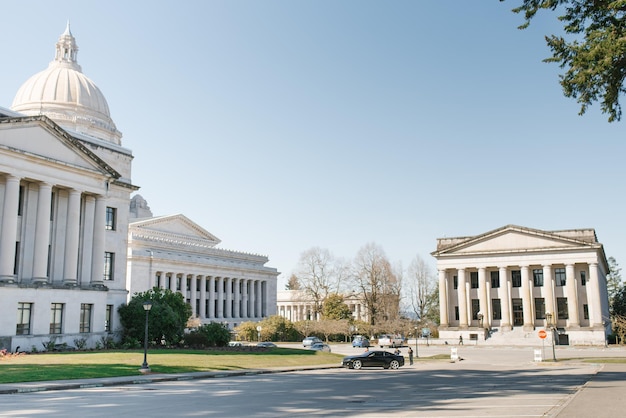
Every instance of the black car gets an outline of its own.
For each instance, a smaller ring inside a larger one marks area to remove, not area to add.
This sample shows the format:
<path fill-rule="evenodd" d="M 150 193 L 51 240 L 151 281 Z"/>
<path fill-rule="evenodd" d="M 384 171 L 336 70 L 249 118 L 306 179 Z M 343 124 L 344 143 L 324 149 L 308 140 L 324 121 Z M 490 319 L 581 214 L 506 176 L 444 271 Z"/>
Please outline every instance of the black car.
<path fill-rule="evenodd" d="M 393 369 L 397 369 L 404 365 L 404 358 L 402 355 L 398 355 L 385 351 L 367 351 L 357 355 L 355 355 L 344 357 L 341 366 L 353 369 L 360 369 L 363 367 L 382 367 L 386 369 L 390 368 Z"/>

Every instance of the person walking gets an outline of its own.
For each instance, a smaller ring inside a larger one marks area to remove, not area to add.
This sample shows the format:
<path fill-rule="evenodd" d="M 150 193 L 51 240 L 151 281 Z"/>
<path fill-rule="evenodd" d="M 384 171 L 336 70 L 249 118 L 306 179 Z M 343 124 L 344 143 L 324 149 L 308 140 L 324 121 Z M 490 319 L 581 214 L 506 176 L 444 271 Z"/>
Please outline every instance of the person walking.
<path fill-rule="evenodd" d="M 413 365 L 413 351 L 411 347 L 409 347 L 408 350 L 409 361 L 410 365 Z"/>
<path fill-rule="evenodd" d="M 461 334 L 459 337 L 459 345 L 463 345 L 463 338 Z"/>

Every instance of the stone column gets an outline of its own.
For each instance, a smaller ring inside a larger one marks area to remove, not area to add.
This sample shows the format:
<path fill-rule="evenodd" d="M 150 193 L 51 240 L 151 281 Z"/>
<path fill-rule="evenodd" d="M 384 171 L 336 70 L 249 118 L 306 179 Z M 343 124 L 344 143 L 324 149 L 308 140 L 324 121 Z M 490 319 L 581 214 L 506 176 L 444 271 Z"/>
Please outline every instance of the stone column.
<path fill-rule="evenodd" d="M 170 275 L 170 279 L 169 288 L 173 293 L 177 292 L 177 288 L 178 274 L 177 274 L 173 272 Z"/>
<path fill-rule="evenodd" d="M 555 324 L 558 318 L 554 294 L 554 287 L 555 285 L 551 265 L 544 265 L 543 268 L 544 283 L 545 293 L 545 302 L 546 312 L 551 312 L 553 320 Z"/>
<path fill-rule="evenodd" d="M 225 310 L 224 314 L 225 318 L 232 318 L 232 278 L 228 277 L 227 276 L 224 280 L 225 285 L 226 289 L 225 304 Z"/>
<path fill-rule="evenodd" d="M 214 319 L 215 317 L 215 277 L 213 276 L 208 276 L 207 279 L 209 283 L 209 311 L 207 317 L 208 318 Z"/>
<path fill-rule="evenodd" d="M 41 182 L 39 185 L 35 231 L 34 256 L 33 261 L 33 283 L 44 283 L 48 282 L 48 264 L 50 240 L 50 228 L 52 187 L 50 183 Z"/>
<path fill-rule="evenodd" d="M 5 190 L 2 217 L 2 223 L 0 233 L 0 281 L 5 282 L 13 282 L 17 279 L 14 274 L 14 267 L 16 250 L 19 198 L 19 187 L 20 179 L 12 175 L 5 175 Z"/>
<path fill-rule="evenodd" d="M 256 281 L 252 280 L 250 282 L 250 287 L 249 304 L 251 313 L 250 311 L 249 313 L 251 318 L 255 318 L 257 317 L 256 306 L 256 297 L 257 297 L 255 284 L 256 286 Z"/>
<path fill-rule="evenodd" d="M 602 316 L 600 298 L 598 264 L 596 263 L 589 263 L 589 279 L 587 282 L 587 296 L 589 316 L 589 322 L 591 327 L 603 328 L 602 321 L 603 321 Z"/>
<path fill-rule="evenodd" d="M 105 237 L 106 215 L 106 202 L 103 196 L 96 196 L 94 216 L 93 250 L 92 265 L 92 271 L 91 282 L 92 286 L 103 286 L 104 270 Z M 122 255 L 118 254 L 118 256 L 126 256 Z"/>
<path fill-rule="evenodd" d="M 447 288 L 446 271 L 443 269 L 439 271 L 439 289 L 440 311 L 440 328 L 446 328 L 449 326 L 448 311 L 448 295 Z"/>
<path fill-rule="evenodd" d="M 226 280 L 222 277 L 216 277 L 217 287 L 217 318 L 221 319 L 224 318 L 224 280 Z"/>
<path fill-rule="evenodd" d="M 200 281 L 200 291 L 199 312 L 199 316 L 202 320 L 206 318 L 206 285 L 207 281 L 205 276 L 198 276 L 198 277 Z"/>
<path fill-rule="evenodd" d="M 524 324 L 523 327 L 524 331 L 531 331 L 534 329 L 534 325 L 531 298 L 530 287 L 530 283 L 529 266 L 520 266 L 521 270 L 521 287 L 523 307 L 523 320 Z"/>
<path fill-rule="evenodd" d="M 263 302 L 262 282 L 263 281 L 260 280 L 256 281 L 256 299 L 255 297 L 256 306 L 255 311 L 256 309 L 256 316 L 259 318 L 263 317 L 263 308 L 262 310 Z"/>
<path fill-rule="evenodd" d="M 69 190 L 68 209 L 66 222 L 66 234 L 64 260 L 64 276 L 63 283 L 66 285 L 77 285 L 78 259 L 80 235 L 80 210 L 81 192 L 76 189 Z"/>
<path fill-rule="evenodd" d="M 238 278 L 233 278 L 234 294 L 233 301 L 234 299 L 232 317 L 235 318 L 239 318 L 240 316 L 240 279 Z"/>
<path fill-rule="evenodd" d="M 502 316 L 501 325 L 502 330 L 507 331 L 512 330 L 511 306 L 510 281 L 508 275 L 507 267 L 499 267 L 500 290 L 499 293 L 501 297 Z"/>
<path fill-rule="evenodd" d="M 478 274 L 479 286 L 478 290 L 480 310 L 483 316 L 483 327 L 490 328 L 491 326 L 490 310 L 488 304 L 488 298 L 486 274 L 486 270 L 483 266 L 478 269 Z"/>
<path fill-rule="evenodd" d="M 248 286 L 249 280 L 247 279 L 242 279 L 242 289 L 241 287 L 242 295 L 242 306 L 241 317 L 244 318 L 249 318 L 248 313 Z"/>
<path fill-rule="evenodd" d="M 458 269 L 458 287 L 457 292 L 458 296 L 459 316 L 459 327 L 462 329 L 468 329 L 468 308 L 466 286 L 466 282 L 465 269 Z"/>
<path fill-rule="evenodd" d="M 580 322 L 578 305 L 577 284 L 577 280 L 575 274 L 575 269 L 573 264 L 566 264 L 566 292 L 568 304 L 568 328 L 580 328 Z"/>
<path fill-rule="evenodd" d="M 192 312 L 192 316 L 196 316 L 198 315 L 197 308 L 197 287 L 198 277 L 195 275 L 191 275 L 190 296 Z"/>

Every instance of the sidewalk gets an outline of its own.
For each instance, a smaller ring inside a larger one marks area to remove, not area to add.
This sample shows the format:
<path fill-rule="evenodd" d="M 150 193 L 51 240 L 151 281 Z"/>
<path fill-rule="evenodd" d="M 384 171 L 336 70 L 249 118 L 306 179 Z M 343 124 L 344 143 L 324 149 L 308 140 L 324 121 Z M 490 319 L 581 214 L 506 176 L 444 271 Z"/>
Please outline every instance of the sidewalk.
<path fill-rule="evenodd" d="M 603 365 L 602 369 L 573 396 L 570 401 L 557 411 L 555 411 L 554 417 L 573 418 L 585 418 L 597 416 L 601 416 L 606 418 L 619 417 L 623 417 L 626 410 L 626 364 L 608 363 Z"/>

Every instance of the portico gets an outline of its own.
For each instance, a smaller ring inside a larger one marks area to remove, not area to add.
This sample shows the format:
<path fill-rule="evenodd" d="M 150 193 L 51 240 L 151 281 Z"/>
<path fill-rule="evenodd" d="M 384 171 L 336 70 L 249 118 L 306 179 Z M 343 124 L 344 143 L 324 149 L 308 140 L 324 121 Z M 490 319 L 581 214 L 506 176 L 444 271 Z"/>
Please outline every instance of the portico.
<path fill-rule="evenodd" d="M 437 260 L 440 300 L 440 337 L 457 339 L 460 334 L 477 333 L 488 338 L 495 330 L 502 336 L 516 328 L 528 333 L 545 325 L 546 313 L 552 314 L 557 328 L 567 337 L 570 344 L 605 344 L 605 333 L 610 330 L 606 284 L 607 264 L 602 245 L 598 243 L 594 230 L 542 231 L 510 225 L 475 237 L 448 238 L 438 239 L 438 250 L 433 253 Z"/>

